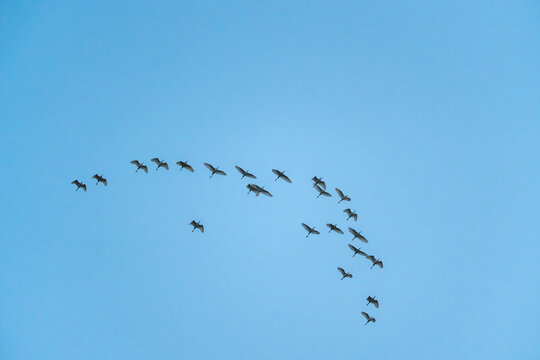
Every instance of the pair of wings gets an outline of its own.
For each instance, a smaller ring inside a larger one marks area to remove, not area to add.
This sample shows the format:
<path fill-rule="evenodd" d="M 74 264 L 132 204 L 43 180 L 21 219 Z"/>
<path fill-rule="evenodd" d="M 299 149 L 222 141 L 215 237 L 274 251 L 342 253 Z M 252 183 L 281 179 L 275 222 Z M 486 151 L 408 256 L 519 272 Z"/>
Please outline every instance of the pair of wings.
<path fill-rule="evenodd" d="M 73 183 L 71 184 L 77 185 L 75 186 L 82 188 L 86 193 L 87 189 L 86 185 L 81 182 L 77 180 L 75 180 L 71 182 Z"/>
<path fill-rule="evenodd" d="M 351 200 L 349 196 L 345 195 L 339 188 L 335 188 L 336 193 L 338 194 L 341 200 L 345 201 L 349 201 Z"/>
<path fill-rule="evenodd" d="M 215 167 L 210 164 L 206 163 L 204 163 L 204 166 L 208 169 L 213 173 L 220 175 L 227 175 L 224 171 L 216 169 Z"/>
<path fill-rule="evenodd" d="M 177 161 L 176 164 L 182 168 L 184 168 L 190 171 L 190 172 L 194 172 L 194 171 L 193 167 L 188 164 L 187 162 L 181 161 Z"/>
<path fill-rule="evenodd" d="M 332 230 L 340 234 L 344 234 L 343 231 L 336 226 L 331 224 L 325 224 L 330 228 L 331 232 Z"/>
<path fill-rule="evenodd" d="M 303 223 L 302 224 L 303 228 L 310 233 L 318 235 L 321 233 L 319 232 L 313 228 L 309 227 L 307 224 Z"/>
<path fill-rule="evenodd" d="M 367 256 L 367 254 L 354 246 L 350 244 L 348 246 L 355 254 L 359 254 L 363 256 Z"/>
<path fill-rule="evenodd" d="M 194 221 L 193 220 L 190 224 L 190 225 L 196 227 L 194 228 L 198 228 L 203 234 L 204 232 L 204 226 L 199 224 Z"/>
<path fill-rule="evenodd" d="M 369 321 L 370 320 L 374 322 L 376 321 L 375 318 L 370 317 L 369 314 L 368 314 L 365 312 L 361 312 L 362 314 L 366 319 L 367 320 Z"/>
<path fill-rule="evenodd" d="M 106 187 L 107 185 L 107 180 L 104 178 L 96 174 L 95 175 L 91 177 L 99 182 L 102 182 Z"/>
<path fill-rule="evenodd" d="M 369 297 L 365 299 L 369 302 L 367 303 L 373 303 L 376 308 L 379 308 L 379 305 L 378 300 L 376 300 L 370 296 L 367 296 Z"/>
<path fill-rule="evenodd" d="M 347 209 L 346 209 L 342 212 L 345 212 L 348 216 L 352 218 L 356 221 L 357 221 L 357 217 L 358 217 L 356 213 L 351 211 L 351 209 L 349 208 Z"/>
<path fill-rule="evenodd" d="M 162 161 L 157 158 L 152 158 L 151 161 L 158 165 L 158 167 L 160 166 L 166 168 L 164 169 L 169 170 L 168 164 L 166 162 Z"/>
<path fill-rule="evenodd" d="M 343 275 L 341 276 L 348 277 L 352 278 L 352 274 L 346 272 L 343 268 L 339 267 L 337 267 L 338 271 Z"/>
<path fill-rule="evenodd" d="M 382 261 L 377 260 L 373 255 L 369 255 L 365 257 L 369 260 L 375 265 L 380 266 L 378 267 L 383 268 L 383 265 Z"/>
<path fill-rule="evenodd" d="M 147 173 L 148 173 L 148 169 L 147 166 L 143 165 L 137 160 L 134 160 L 129 163 L 136 165 L 139 169 L 140 168 Z"/>
<path fill-rule="evenodd" d="M 249 178 L 256 179 L 256 176 L 252 174 L 247 171 L 246 171 L 240 167 L 236 165 L 235 168 L 244 176 Z"/>
<path fill-rule="evenodd" d="M 319 185 L 322 189 L 326 190 L 326 185 L 324 181 L 322 181 L 322 178 L 317 178 L 315 175 L 312 179 L 315 185 Z"/>
<path fill-rule="evenodd" d="M 321 195 L 328 197 L 329 197 L 333 196 L 331 194 L 327 192 L 317 184 L 316 183 L 313 185 L 314 187 L 320 194 Z"/>
<path fill-rule="evenodd" d="M 274 169 L 272 169 L 272 171 L 276 176 L 277 174 L 278 178 L 282 178 L 284 180 L 289 183 L 293 183 L 292 182 L 289 177 L 284 174 L 284 173 L 278 170 Z"/>
<path fill-rule="evenodd" d="M 351 227 L 349 227 L 349 232 L 354 235 L 354 237 L 359 239 L 365 243 L 368 243 L 368 240 L 362 235 L 357 231 Z"/>

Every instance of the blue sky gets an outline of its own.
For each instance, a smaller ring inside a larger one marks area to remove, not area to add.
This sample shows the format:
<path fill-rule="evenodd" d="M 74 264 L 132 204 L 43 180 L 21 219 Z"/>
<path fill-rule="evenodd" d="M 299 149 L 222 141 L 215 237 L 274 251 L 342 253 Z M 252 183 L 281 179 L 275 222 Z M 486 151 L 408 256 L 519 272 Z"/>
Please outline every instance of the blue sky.
<path fill-rule="evenodd" d="M 0 5 L 0 151 L 2 158 L 0 225 L 0 359 L 358 359 L 454 359 L 458 358 L 535 359 L 539 358 L 539 266 L 540 51 L 539 4 L 532 1 L 369 2 L 365 1 L 224 2 L 66 1 L 23 2 L 3 1 Z M 367 260 L 352 256 L 347 246 L 351 236 L 325 233 L 326 222 L 348 227 L 342 210 L 349 206 L 360 214 L 356 226 L 371 241 L 361 249 L 381 257 L 386 268 L 370 270 Z M 273 194 L 273 198 L 246 196 L 245 184 L 233 165 L 250 169 Z M 341 187 L 354 201 L 338 205 L 336 197 L 316 199 L 310 178 L 322 175 L 330 188 Z M 221 166 L 229 176 L 209 179 L 203 161 Z M 294 184 L 275 182 L 271 168 L 286 169 Z M 156 156 L 168 161 L 172 170 L 155 172 L 149 159 Z M 134 174 L 133 158 L 151 164 L 150 174 Z M 306 239 L 301 221 L 317 227 L 323 234 Z M 196 173 L 180 173 L 174 162 L 188 159 Z M 109 187 L 95 186 L 90 177 L 98 171 L 109 180 Z M 207 227 L 204 234 L 190 232 L 189 221 L 198 219 Z M 377 295 L 382 305 L 377 310 L 364 306 L 367 295 Z M 75 192 L 71 180 L 86 180 L 88 193 Z M 365 326 L 360 312 L 368 309 L 378 322 Z M 350 270 L 355 278 L 339 281 L 338 265 Z"/>

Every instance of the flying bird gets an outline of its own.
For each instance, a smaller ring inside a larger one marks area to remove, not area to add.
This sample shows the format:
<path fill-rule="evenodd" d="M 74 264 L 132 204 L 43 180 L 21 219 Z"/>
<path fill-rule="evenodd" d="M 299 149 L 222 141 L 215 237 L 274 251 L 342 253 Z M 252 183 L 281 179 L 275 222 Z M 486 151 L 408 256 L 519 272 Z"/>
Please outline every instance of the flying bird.
<path fill-rule="evenodd" d="M 255 184 L 248 184 L 246 187 L 249 189 L 248 194 L 251 192 L 254 192 L 256 196 L 259 196 L 261 194 L 265 195 L 269 197 L 273 197 L 273 195 L 263 187 L 261 187 Z"/>
<path fill-rule="evenodd" d="M 207 169 L 211 171 L 210 179 L 214 174 L 223 175 L 223 176 L 227 175 L 224 171 L 220 170 L 219 171 L 219 167 L 217 168 L 207 163 L 204 163 L 204 164 Z"/>
<path fill-rule="evenodd" d="M 378 300 L 374 299 L 376 298 L 374 297 L 369 296 L 365 299 L 369 302 L 365 305 L 367 306 L 371 303 L 377 308 L 379 308 L 379 304 Z"/>
<path fill-rule="evenodd" d="M 317 178 L 315 175 L 312 179 L 312 180 L 314 183 L 314 184 L 319 186 L 323 189 L 326 190 L 326 185 L 322 178 Z"/>
<path fill-rule="evenodd" d="M 179 167 L 180 165 L 180 171 L 185 168 L 187 170 L 191 172 L 194 172 L 194 170 L 192 166 L 187 163 L 187 161 L 177 161 L 176 163 Z"/>
<path fill-rule="evenodd" d="M 321 196 L 322 195 L 327 197 L 331 197 L 332 195 L 324 190 L 318 185 L 317 184 L 313 184 L 314 188 L 319 192 L 319 196 L 318 194 L 317 198 Z"/>
<path fill-rule="evenodd" d="M 97 180 L 96 184 L 97 186 L 100 182 L 103 183 L 106 187 L 107 185 L 107 181 L 101 174 L 101 176 L 97 174 L 95 174 L 95 175 L 91 177 L 96 180 Z"/>
<path fill-rule="evenodd" d="M 71 184 L 73 184 L 77 186 L 76 192 L 80 188 L 82 188 L 86 193 L 87 189 L 86 185 L 78 180 L 73 180 Z"/>
<path fill-rule="evenodd" d="M 169 170 L 168 164 L 163 160 L 161 160 L 157 158 L 152 158 L 151 161 L 155 163 L 157 166 L 156 171 L 161 167 L 166 168 L 164 169 Z"/>
<path fill-rule="evenodd" d="M 365 312 L 361 312 L 364 317 L 366 318 L 367 322 L 364 324 L 366 325 L 370 322 L 376 322 L 376 319 Z"/>
<path fill-rule="evenodd" d="M 304 223 L 301 223 L 302 227 L 309 233 L 306 236 L 306 238 L 311 234 L 319 235 L 321 233 L 319 232 L 313 228 L 309 226 Z"/>
<path fill-rule="evenodd" d="M 341 267 L 337 267 L 337 270 L 341 273 L 342 277 L 341 280 L 343 280 L 345 278 L 351 278 L 353 277 L 352 274 L 351 274 L 347 272 L 342 268 Z"/>
<path fill-rule="evenodd" d="M 351 227 L 348 228 L 348 229 L 350 233 L 354 235 L 354 238 L 350 241 L 354 241 L 357 238 L 363 242 L 366 243 L 368 243 L 368 240 L 362 235 L 360 234 L 362 233 L 357 231 Z"/>
<path fill-rule="evenodd" d="M 292 182 L 289 177 L 284 174 L 285 171 L 282 171 L 284 172 L 274 169 L 272 169 L 272 172 L 277 176 L 275 180 L 276 181 L 280 178 L 281 178 L 287 182 L 289 183 L 293 183 Z"/>
<path fill-rule="evenodd" d="M 379 266 L 382 270 L 383 266 L 383 262 L 378 259 L 374 259 L 376 258 L 372 255 L 367 256 L 365 257 L 373 263 L 371 267 L 372 270 L 374 266 Z"/>
<path fill-rule="evenodd" d="M 195 229 L 198 229 L 202 232 L 200 233 L 204 233 L 204 226 L 199 222 L 195 222 L 193 219 L 192 221 L 189 225 L 193 226 L 193 229 L 192 231 L 193 233 Z"/>
<path fill-rule="evenodd" d="M 148 173 L 148 169 L 147 166 L 142 163 L 141 164 L 138 160 L 134 160 L 129 163 L 136 165 L 137 167 L 136 173 L 140 169 L 141 169 L 147 173 Z"/>
<path fill-rule="evenodd" d="M 350 220 L 348 219 L 353 218 L 354 221 L 357 221 L 357 213 L 350 210 L 352 209 L 349 208 L 347 209 L 346 209 L 342 212 L 345 212 L 348 216 L 347 220 Z"/>
<path fill-rule="evenodd" d="M 256 176 L 248 172 L 250 170 L 246 171 L 240 167 L 239 166 L 235 166 L 235 167 L 242 175 L 241 179 L 245 178 L 243 177 L 253 178 L 251 179 L 256 179 Z"/>
<path fill-rule="evenodd" d="M 344 194 L 339 188 L 335 188 L 336 193 L 339 195 L 340 199 L 341 200 L 337 202 L 340 203 L 342 201 L 351 201 L 350 197 L 349 196 Z"/>
<path fill-rule="evenodd" d="M 326 226 L 330 229 L 329 232 L 334 231 L 337 233 L 342 234 L 343 234 L 343 232 L 339 227 L 338 229 L 337 224 L 335 225 L 330 224 L 326 224 Z"/>
<path fill-rule="evenodd" d="M 358 248 L 357 248 L 354 246 L 350 244 L 347 246 L 354 252 L 353 257 L 357 254 L 359 254 L 363 256 L 366 256 L 366 253 L 362 251 Z"/>

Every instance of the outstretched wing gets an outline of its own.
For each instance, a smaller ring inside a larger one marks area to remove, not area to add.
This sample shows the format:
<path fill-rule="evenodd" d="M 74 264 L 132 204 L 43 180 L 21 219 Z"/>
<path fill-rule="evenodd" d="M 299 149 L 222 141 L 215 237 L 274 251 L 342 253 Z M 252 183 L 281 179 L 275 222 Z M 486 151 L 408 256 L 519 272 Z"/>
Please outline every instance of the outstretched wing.
<path fill-rule="evenodd" d="M 289 177 L 284 174 L 281 176 L 286 182 L 291 183 L 292 183 L 292 182 Z"/>
<path fill-rule="evenodd" d="M 315 183 L 314 185 L 313 185 L 316 190 L 321 194 L 323 194 L 325 192 L 319 185 Z"/>
<path fill-rule="evenodd" d="M 356 253 L 357 251 L 358 253 L 358 249 L 352 245 L 350 243 L 348 246 L 352 251 Z"/>
<path fill-rule="evenodd" d="M 200 225 L 199 228 L 202 234 L 203 232 L 204 234 L 204 225 Z"/>
<path fill-rule="evenodd" d="M 367 255 L 366 258 L 374 263 L 376 262 L 376 260 L 373 255 Z"/>
<path fill-rule="evenodd" d="M 245 176 L 249 178 L 256 179 L 256 176 L 248 172 L 247 173 L 246 171 Z"/>
<path fill-rule="evenodd" d="M 355 236 L 355 237 L 359 237 L 360 235 L 356 230 L 351 227 L 348 227 L 349 232 Z"/>
<path fill-rule="evenodd" d="M 326 186 L 325 182 L 321 180 L 319 183 L 324 190 L 326 190 Z"/>
<path fill-rule="evenodd" d="M 273 169 L 272 170 L 272 171 L 275 175 L 280 176 L 282 176 L 282 174 L 279 170 Z"/>
<path fill-rule="evenodd" d="M 366 243 L 368 243 L 368 241 L 363 235 L 359 234 L 358 235 L 357 237 L 363 242 Z"/>
<path fill-rule="evenodd" d="M 382 269 L 383 267 L 383 263 L 380 261 L 375 264 L 380 267 Z"/>
<path fill-rule="evenodd" d="M 107 180 L 104 178 L 102 178 L 101 182 L 106 186 L 107 186 Z"/>
<path fill-rule="evenodd" d="M 215 168 L 211 165 L 207 163 L 204 163 L 204 166 L 208 169 L 213 172 L 215 171 Z"/>
<path fill-rule="evenodd" d="M 335 188 L 336 193 L 338 194 L 341 199 L 343 199 L 345 196 L 342 191 L 338 188 Z"/>
<path fill-rule="evenodd" d="M 162 168 L 163 167 L 167 170 L 169 170 L 168 164 L 166 162 L 162 164 Z"/>
<path fill-rule="evenodd" d="M 259 192 L 269 197 L 273 197 L 273 195 L 268 191 L 264 189 L 260 189 Z"/>
<path fill-rule="evenodd" d="M 81 187 L 86 193 L 87 190 L 87 186 L 84 184 L 82 184 Z"/>
<path fill-rule="evenodd" d="M 335 225 L 334 229 L 337 233 L 341 234 L 345 234 L 344 233 L 341 229 L 336 226 Z"/>
<path fill-rule="evenodd" d="M 314 229 L 312 230 L 312 234 L 319 235 L 320 233 L 320 232 Z"/>
<path fill-rule="evenodd" d="M 351 209 L 349 208 L 346 209 L 342 211 L 344 212 L 349 216 L 353 215 L 352 214 Z"/>
<path fill-rule="evenodd" d="M 194 220 L 190 222 L 192 223 L 188 224 L 192 226 L 197 226 L 198 225 Z"/>
<path fill-rule="evenodd" d="M 329 197 L 333 196 L 329 193 L 325 191 L 322 191 L 321 195 L 328 197 Z"/>
<path fill-rule="evenodd" d="M 193 173 L 194 171 L 193 167 L 190 165 L 186 163 L 184 167 L 186 169 Z"/>
<path fill-rule="evenodd" d="M 331 229 L 334 229 L 334 225 L 327 223 L 329 224 L 326 224 L 327 227 Z"/>
<path fill-rule="evenodd" d="M 81 183 L 77 180 L 75 180 L 70 183 L 78 186 L 80 186 Z"/>
<path fill-rule="evenodd" d="M 372 302 L 376 308 L 379 308 L 379 304 L 378 300 L 372 300 Z"/>
<path fill-rule="evenodd" d="M 134 160 L 129 163 L 136 165 L 138 167 L 141 165 L 139 161 L 138 160 Z"/>
<path fill-rule="evenodd" d="M 160 160 L 157 158 L 153 158 L 152 157 L 151 162 L 153 162 L 158 165 L 160 164 Z"/>
<path fill-rule="evenodd" d="M 346 276 L 347 274 L 343 268 L 339 267 L 337 267 L 337 270 L 343 275 L 341 276 Z"/>
<path fill-rule="evenodd" d="M 99 178 L 98 174 L 96 174 L 92 176 L 92 180 L 93 179 L 99 180 Z"/>
<path fill-rule="evenodd" d="M 302 227 L 307 231 L 309 232 L 313 230 L 309 227 L 309 226 L 304 223 L 301 223 Z"/>
<path fill-rule="evenodd" d="M 371 317 L 365 312 L 361 312 L 361 313 L 365 318 L 366 320 L 370 320 Z"/>
<path fill-rule="evenodd" d="M 215 173 L 219 175 L 223 175 L 223 176 L 227 175 L 224 171 L 220 170 L 216 170 Z"/>
<path fill-rule="evenodd" d="M 146 165 L 139 167 L 144 171 L 146 172 L 144 173 L 148 173 L 148 169 Z"/>
<path fill-rule="evenodd" d="M 358 215 L 356 213 L 351 216 L 354 220 L 354 221 L 358 221 L 357 220 Z"/>
<path fill-rule="evenodd" d="M 246 176 L 246 174 L 247 174 L 245 170 L 240 167 L 236 165 L 235 164 L 235 168 L 243 175 Z"/>

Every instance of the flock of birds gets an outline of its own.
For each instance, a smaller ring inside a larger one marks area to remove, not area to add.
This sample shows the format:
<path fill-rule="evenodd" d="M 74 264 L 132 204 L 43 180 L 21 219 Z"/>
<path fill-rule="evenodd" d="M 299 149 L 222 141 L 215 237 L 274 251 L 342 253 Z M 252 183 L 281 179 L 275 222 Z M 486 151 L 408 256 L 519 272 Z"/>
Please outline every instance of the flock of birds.
<path fill-rule="evenodd" d="M 376 266 L 382 269 L 384 264 L 380 259 L 368 254 L 351 244 L 348 244 L 348 248 L 353 252 L 353 258 L 358 254 L 371 262 L 371 270 Z M 333 196 L 326 189 L 326 184 L 322 179 L 315 176 L 312 179 L 314 188 L 318 193 L 317 198 L 321 196 L 329 197 Z M 251 183 L 246 185 L 249 194 L 253 192 L 257 197 L 261 194 L 270 197 L 274 196 L 262 186 Z M 226 172 L 208 163 L 203 164 L 210 172 L 210 179 L 215 175 L 227 176 Z M 368 240 L 358 231 L 351 227 L 348 227 L 348 230 L 353 236 L 352 242 L 357 239 L 368 244 Z M 292 180 L 282 171 L 273 168 L 272 171 L 276 176 L 275 181 L 281 179 L 288 183 L 292 183 Z M 156 171 L 162 168 L 169 171 L 168 163 L 158 158 L 152 158 L 150 161 L 156 164 Z M 238 166 L 235 166 L 236 170 L 242 175 L 241 180 L 245 177 L 252 179 L 258 179 L 255 175 Z M 306 238 L 312 235 L 319 235 L 320 232 L 304 223 L 300 223 L 307 233 Z M 137 167 L 136 172 L 141 170 L 148 174 L 148 167 L 143 163 L 137 160 L 134 160 L 130 163 Z M 204 234 L 204 225 L 197 221 L 193 220 L 188 224 L 193 227 L 192 232 L 198 230 Z M 195 169 L 185 161 L 177 161 L 176 164 L 180 167 L 180 171 L 184 169 L 193 173 Z M 96 185 L 102 184 L 107 187 L 107 179 L 102 175 L 94 174 L 91 179 L 96 180 Z M 351 201 L 351 198 L 338 188 L 334 189 L 340 199 L 338 203 L 345 201 Z M 356 222 L 358 218 L 357 213 L 349 208 L 342 211 L 347 215 L 347 220 L 352 219 Z M 81 180 L 75 180 L 71 183 L 76 186 L 76 192 L 80 189 L 86 192 L 88 187 Z M 352 274 L 341 267 L 336 267 L 341 275 L 341 280 L 349 278 L 354 278 Z M 337 225 L 328 223 L 329 233 L 332 232 L 343 235 L 344 233 Z M 366 307 L 372 303 L 375 308 L 379 309 L 379 301 L 374 297 L 368 295 Z M 365 326 L 371 322 L 376 322 L 376 319 L 365 312 L 361 312 L 366 320 Z"/>

